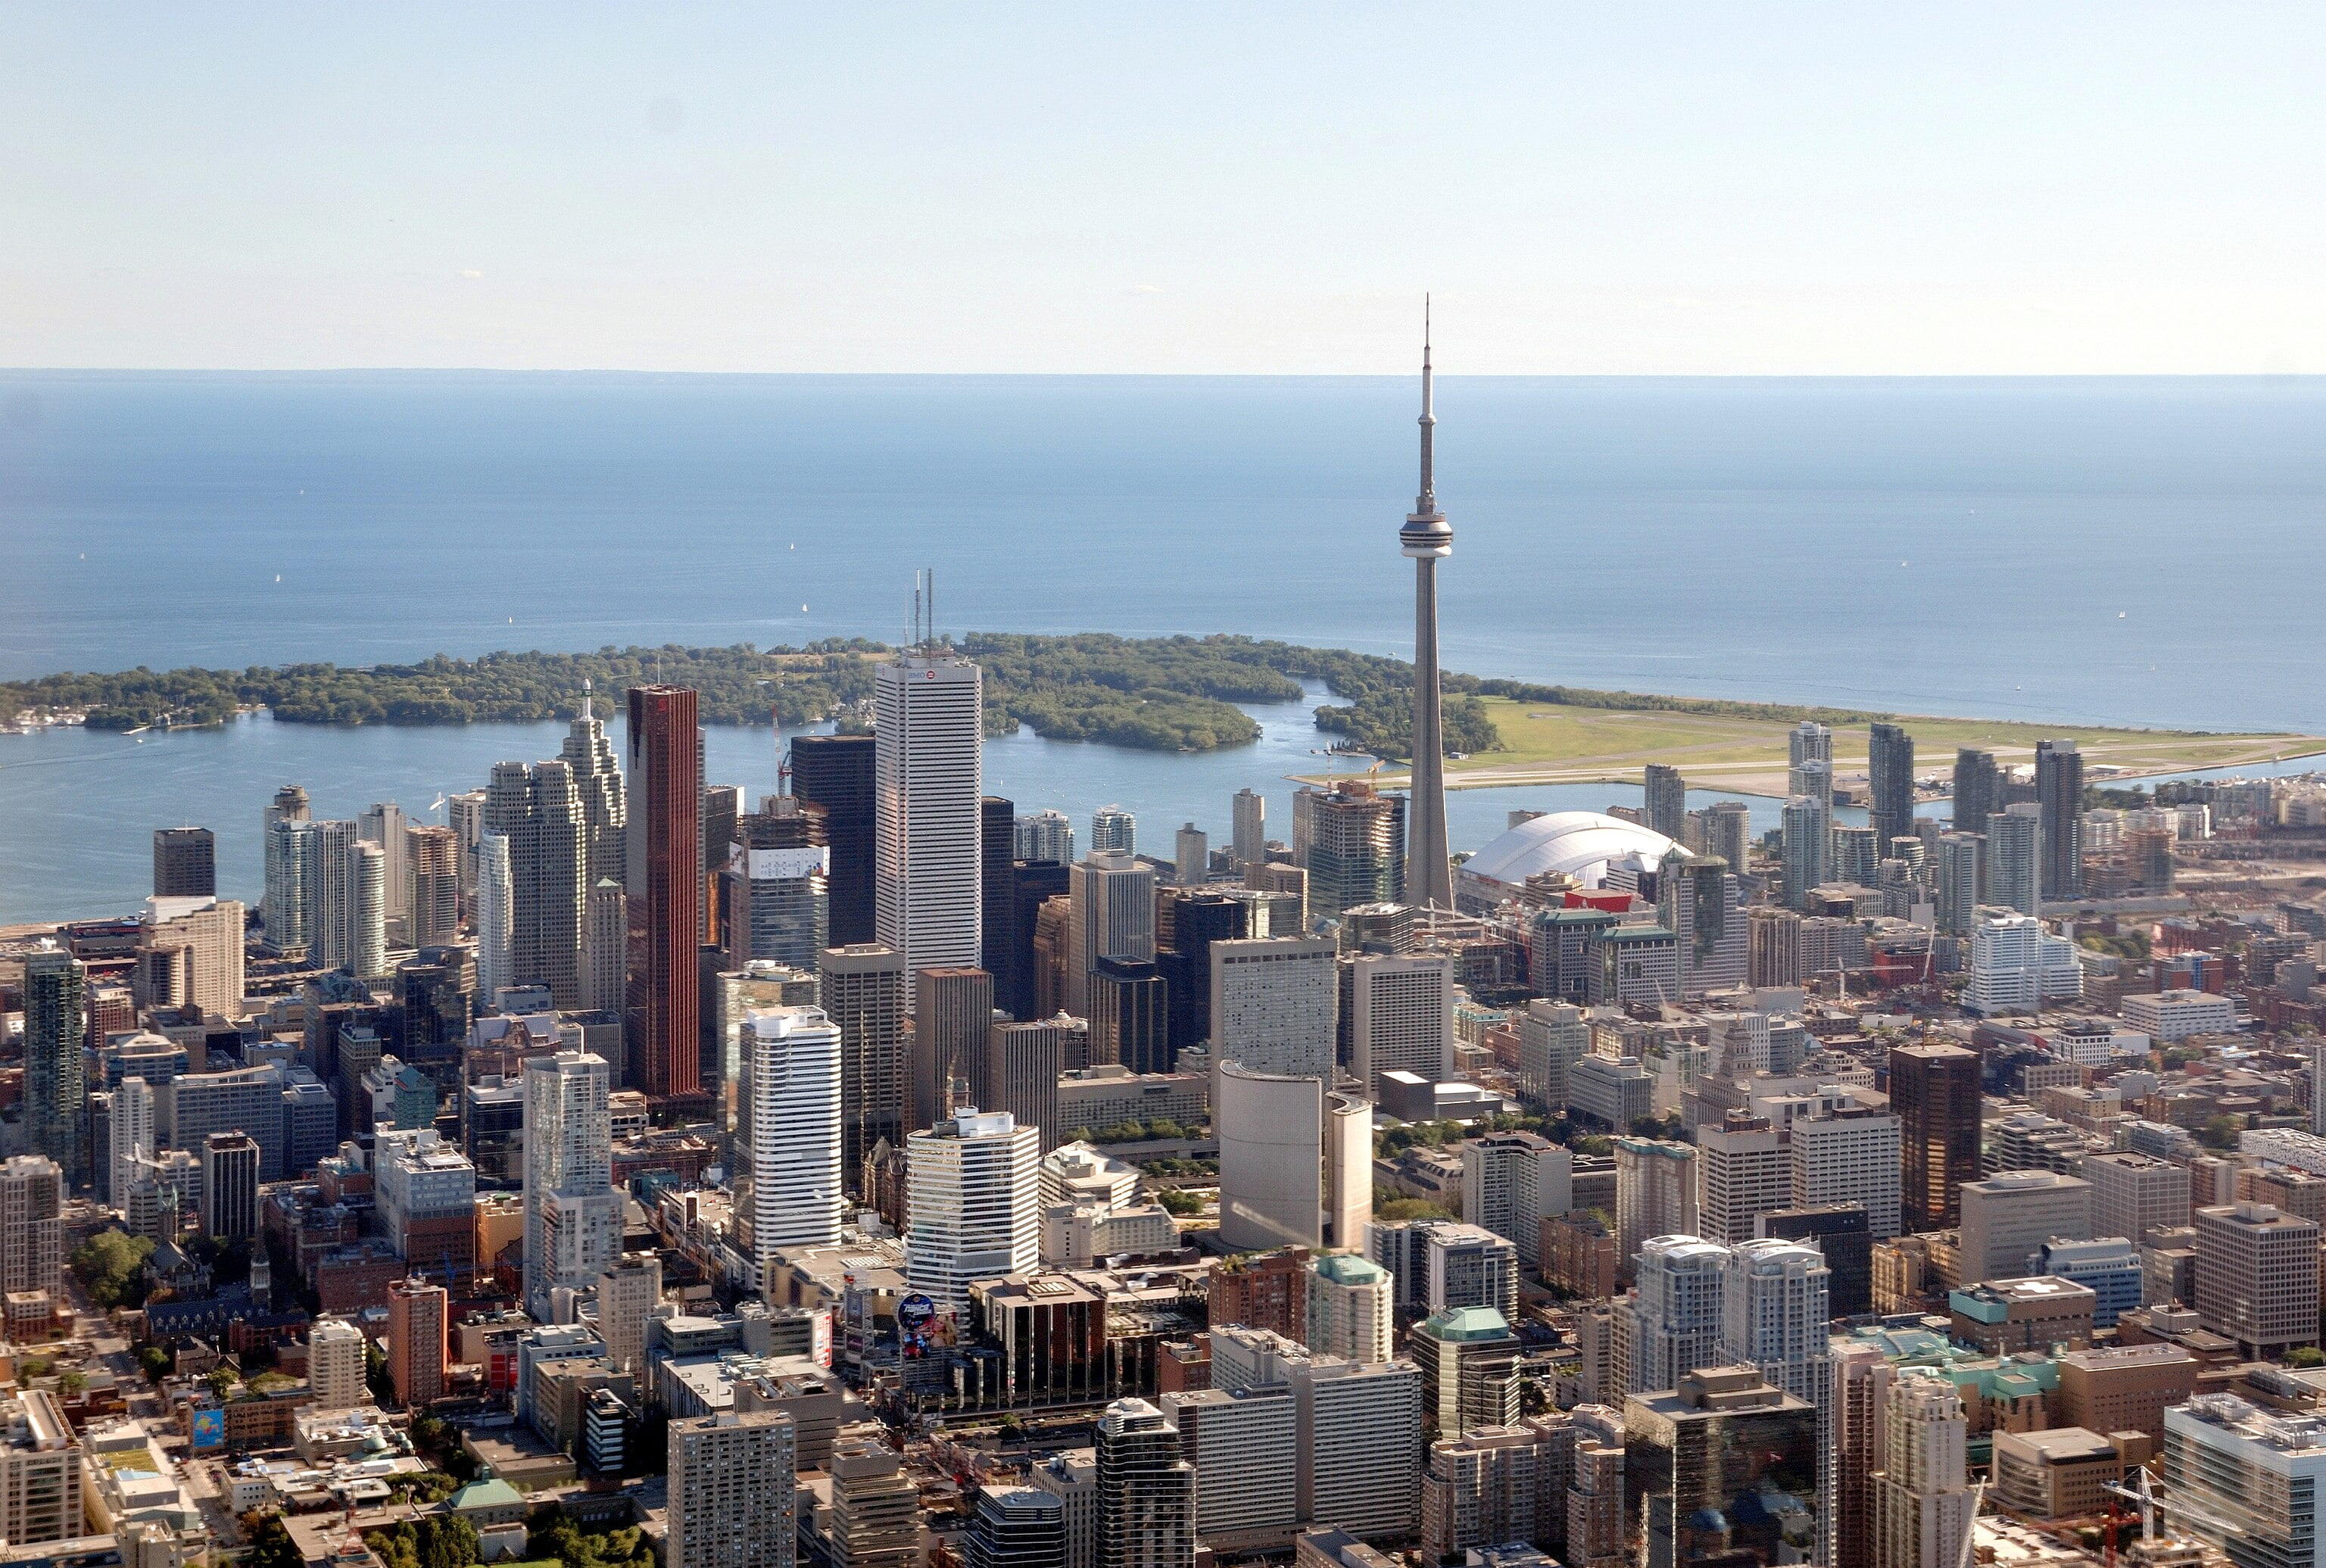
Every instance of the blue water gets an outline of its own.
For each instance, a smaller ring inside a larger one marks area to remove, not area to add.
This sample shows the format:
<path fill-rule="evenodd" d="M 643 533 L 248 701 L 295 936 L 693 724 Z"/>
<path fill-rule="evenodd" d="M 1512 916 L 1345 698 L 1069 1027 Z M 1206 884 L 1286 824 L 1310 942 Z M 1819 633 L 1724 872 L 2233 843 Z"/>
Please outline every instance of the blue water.
<path fill-rule="evenodd" d="M 0 372 L 0 677 L 81 668 L 387 659 L 611 643 L 777 643 L 902 631 L 912 567 L 936 568 L 941 625 L 954 629 L 1240 632 L 1391 653 L 1410 651 L 1410 574 L 1392 540 L 1412 487 L 1414 387 L 1368 378 L 761 377 L 386 373 L 295 376 Z M 1439 388 L 1441 497 L 1457 536 L 1441 582 L 1449 667 L 1598 687 L 2074 721 L 2326 730 L 2326 696 L 2304 657 L 2326 556 L 2326 379 L 1632 380 L 1447 378 Z M 253 721 L 211 736 L 0 738 L 0 920 L 110 912 L 143 892 L 149 827 L 190 817 L 221 830 L 230 887 L 254 877 L 256 814 L 275 784 L 298 779 L 330 812 L 476 784 L 495 757 L 548 756 L 554 728 L 332 732 Z M 1307 765 L 1314 732 L 1293 712 L 1256 747 L 1193 759 L 1017 738 L 991 747 L 991 788 L 1075 814 L 1119 800 L 1158 835 L 1189 816 L 1223 834 L 1228 794 Z M 1606 804 L 1624 792 L 1599 785 L 1456 796 L 1456 844 L 1480 843 L 1513 804 Z M 772 746 L 765 732 L 713 735 L 713 777 L 771 788 Z"/>

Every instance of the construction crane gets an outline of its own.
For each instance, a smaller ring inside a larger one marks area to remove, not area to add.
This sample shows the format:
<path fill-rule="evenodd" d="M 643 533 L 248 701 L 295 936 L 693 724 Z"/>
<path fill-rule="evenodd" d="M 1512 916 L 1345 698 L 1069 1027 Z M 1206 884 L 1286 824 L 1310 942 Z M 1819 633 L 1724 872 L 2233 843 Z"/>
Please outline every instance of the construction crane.
<path fill-rule="evenodd" d="M 2117 1483 L 2105 1484 L 2102 1489 L 2111 1495 L 2111 1517 L 2114 1513 L 2114 1498 L 2125 1498 L 2138 1505 L 2144 1539 L 2157 1540 L 2159 1515 L 2168 1509 L 2226 1535 L 2243 1536 L 2246 1532 L 2243 1526 L 2183 1501 L 2166 1502 L 2156 1491 L 2145 1465 L 2135 1469 L 2136 1488 Z"/>

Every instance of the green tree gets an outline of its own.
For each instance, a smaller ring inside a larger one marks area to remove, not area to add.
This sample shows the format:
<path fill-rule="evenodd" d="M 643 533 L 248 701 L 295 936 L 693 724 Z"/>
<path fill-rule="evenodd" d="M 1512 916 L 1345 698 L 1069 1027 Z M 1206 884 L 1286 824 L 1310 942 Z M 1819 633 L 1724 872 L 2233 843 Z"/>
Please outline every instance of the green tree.
<path fill-rule="evenodd" d="M 157 1345 L 147 1345 L 139 1353 L 140 1365 L 150 1382 L 157 1383 L 170 1373 L 172 1364 L 172 1354 L 167 1348 Z"/>
<path fill-rule="evenodd" d="M 2294 1349 L 2283 1358 L 2284 1364 L 2293 1369 L 2311 1369 L 2326 1366 L 2326 1351 L 2313 1346 L 2302 1346 Z"/>
<path fill-rule="evenodd" d="M 377 1343 L 366 1342 L 366 1378 L 368 1387 L 376 1398 L 385 1401 L 392 1400 L 395 1393 L 386 1354 Z"/>
<path fill-rule="evenodd" d="M 252 1545 L 246 1568 L 304 1568 L 304 1554 L 289 1533 L 279 1513 L 254 1510 L 242 1516 L 243 1533 Z"/>
<path fill-rule="evenodd" d="M 205 1380 L 213 1396 L 220 1399 L 226 1398 L 239 1385 L 240 1378 L 231 1368 L 221 1366 L 213 1369 L 206 1376 Z"/>
<path fill-rule="evenodd" d="M 102 1309 L 141 1304 L 145 1294 L 142 1268 L 156 1246 L 151 1239 L 117 1229 L 107 1229 L 93 1236 L 71 1255 L 70 1266 L 93 1304 Z"/>
<path fill-rule="evenodd" d="M 86 1391 L 88 1385 L 87 1376 L 77 1369 L 65 1371 L 60 1378 L 60 1389 L 68 1396 L 77 1396 Z"/>
<path fill-rule="evenodd" d="M 1163 1189 L 1158 1195 L 1158 1201 L 1168 1212 L 1178 1218 L 1200 1214 L 1205 1207 L 1205 1201 L 1195 1194 L 1177 1189 Z"/>
<path fill-rule="evenodd" d="M 2207 1120 L 2199 1133 L 2200 1141 L 2209 1147 L 2219 1150 L 2228 1150 L 2237 1147 L 2241 1123 L 2238 1118 L 2225 1113 L 2213 1116 Z"/>

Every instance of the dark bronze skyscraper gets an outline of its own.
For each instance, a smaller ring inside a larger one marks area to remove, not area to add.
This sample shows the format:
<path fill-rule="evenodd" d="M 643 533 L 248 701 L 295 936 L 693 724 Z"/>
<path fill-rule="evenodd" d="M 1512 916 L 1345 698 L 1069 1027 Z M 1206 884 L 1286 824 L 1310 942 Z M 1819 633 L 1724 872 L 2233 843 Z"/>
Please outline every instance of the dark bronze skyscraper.
<path fill-rule="evenodd" d="M 1426 320 L 1420 424 L 1420 485 L 1415 506 L 1400 531 L 1402 552 L 1416 561 L 1417 609 L 1412 733 L 1412 772 L 1405 895 L 1415 905 L 1451 911 L 1454 905 L 1443 779 L 1443 740 L 1435 571 L 1437 561 L 1450 554 L 1452 529 L 1437 506 L 1434 487 L 1433 376 Z"/>
<path fill-rule="evenodd" d="M 1960 1184 L 1980 1178 L 1980 1057 L 1977 1053 L 1949 1044 L 1931 1043 L 1894 1048 L 1889 1061 L 1889 1091 L 1893 1111 L 1901 1118 L 1903 1223 L 1910 1233 L 1949 1228 L 1960 1220 Z"/>
<path fill-rule="evenodd" d="M 701 1094 L 699 951 L 702 939 L 701 756 L 697 693 L 691 689 L 651 684 L 629 689 L 627 736 L 629 800 L 626 885 L 628 907 L 629 970 L 627 1035 L 636 1086 L 657 1100 L 689 1098 Z"/>
<path fill-rule="evenodd" d="M 154 830 L 154 894 L 164 897 L 204 897 L 216 895 L 214 835 L 209 829 L 195 827 Z"/>
<path fill-rule="evenodd" d="M 2083 760 L 2073 739 L 2039 741 L 2035 759 L 2037 798 L 2041 813 L 2041 895 L 2047 899 L 2072 899 L 2082 895 L 2081 834 L 2084 776 Z"/>
<path fill-rule="evenodd" d="M 874 863 L 876 754 L 874 737 L 867 735 L 795 736 L 790 748 L 793 793 L 824 807 L 832 856 L 829 876 L 830 942 L 837 947 L 875 941 Z"/>
<path fill-rule="evenodd" d="M 1985 833 L 1988 815 L 2003 810 L 1996 757 L 1991 752 L 1965 747 L 1958 750 L 1953 776 L 1951 809 L 1954 827 L 1958 832 Z"/>
<path fill-rule="evenodd" d="M 1893 838 L 1911 836 L 1913 831 L 1913 784 L 1914 749 L 1912 736 L 1897 725 L 1875 722 L 1869 729 L 1870 824 L 1874 831 L 1875 856 L 1876 862 L 1892 855 Z"/>

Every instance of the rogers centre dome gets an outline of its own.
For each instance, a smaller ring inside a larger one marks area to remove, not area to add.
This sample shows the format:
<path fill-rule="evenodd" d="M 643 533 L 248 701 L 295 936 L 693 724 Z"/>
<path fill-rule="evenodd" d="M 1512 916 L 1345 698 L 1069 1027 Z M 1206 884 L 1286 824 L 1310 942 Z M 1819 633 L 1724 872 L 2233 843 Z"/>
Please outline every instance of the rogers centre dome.
<path fill-rule="evenodd" d="M 1494 839 L 1458 868 L 1462 903 L 1487 907 L 1519 892 L 1528 877 L 1546 872 L 1566 873 L 1586 889 L 1601 886 L 1611 868 L 1648 870 L 1682 845 L 1642 825 L 1594 812 L 1552 812 L 1526 821 Z"/>

